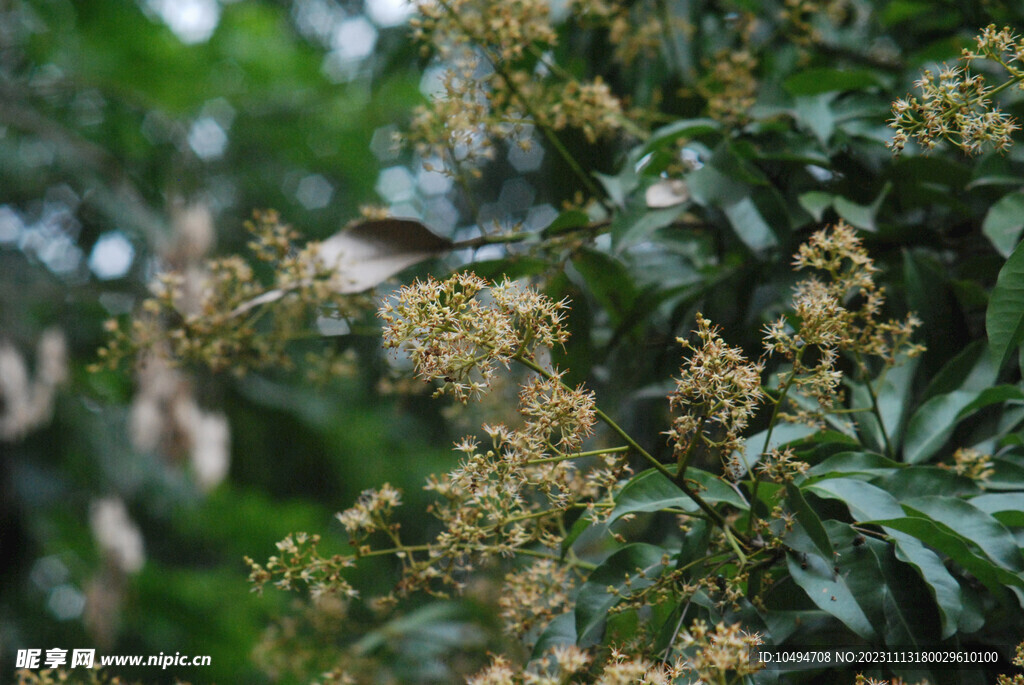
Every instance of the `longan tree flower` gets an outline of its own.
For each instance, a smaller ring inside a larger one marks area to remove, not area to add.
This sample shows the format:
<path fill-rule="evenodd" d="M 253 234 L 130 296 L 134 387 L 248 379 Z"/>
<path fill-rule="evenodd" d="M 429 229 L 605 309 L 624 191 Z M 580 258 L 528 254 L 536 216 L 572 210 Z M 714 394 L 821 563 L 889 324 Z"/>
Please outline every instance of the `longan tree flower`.
<path fill-rule="evenodd" d="M 678 341 L 693 352 L 683 364 L 680 377 L 676 382 L 676 389 L 669 397 L 671 407 L 682 412 L 675 420 L 668 434 L 677 454 L 686 462 L 696 449 L 719 455 L 730 468 L 738 466 L 734 463 L 735 455 L 742 447 L 742 434 L 763 398 L 761 383 L 762 364 L 748 361 L 740 349 L 727 346 L 711 322 L 698 313 L 697 318 L 699 346 L 692 345 L 682 338 Z"/>
<path fill-rule="evenodd" d="M 525 147 L 530 145 L 533 128 L 539 127 L 550 144 L 573 167 L 573 171 L 590 193 L 598 190 L 590 178 L 554 135 L 566 127 L 578 127 L 591 142 L 627 127 L 620 100 L 601 79 L 579 80 L 555 64 L 550 56 L 558 43 L 558 35 L 551 21 L 551 7 L 547 0 L 423 0 L 417 4 L 419 14 L 411 23 L 425 53 L 435 52 L 447 69 L 438 93 L 428 105 L 418 109 L 406 138 L 424 159 L 441 159 L 443 174 L 480 176 L 480 166 L 494 155 L 495 141 L 502 140 Z"/>
<path fill-rule="evenodd" d="M 562 373 L 557 373 L 550 377 L 537 377 L 522 387 L 520 394 L 520 412 L 527 420 L 527 430 L 539 436 L 546 442 L 552 441 L 565 451 L 570 452 L 580 448 L 584 439 L 592 434 L 596 419 L 594 394 L 581 388 L 569 389 L 561 383 Z"/>
<path fill-rule="evenodd" d="M 883 370 L 896 365 L 901 357 L 912 357 L 922 353 L 923 346 L 911 342 L 912 334 L 921 322 L 912 314 L 901 320 L 879 320 L 885 301 L 884 289 L 876 285 L 874 277 L 877 270 L 853 227 L 841 221 L 835 225 L 814 233 L 808 241 L 801 245 L 793 263 L 796 269 L 815 269 L 827 278 L 823 280 L 814 275 L 799 282 L 794 288 L 792 316 L 781 318 L 765 327 L 764 345 L 768 355 L 780 355 L 791 363 L 791 368 L 780 373 L 780 384 L 784 389 L 794 385 L 797 391 L 815 401 L 822 412 L 829 412 L 841 398 L 840 389 L 842 374 L 836 367 L 840 353 L 847 353 L 864 377 L 870 372 L 869 362 L 873 358 L 881 361 Z M 821 417 L 805 408 L 797 408 L 796 414 L 785 414 L 787 418 L 816 424 Z"/>
<path fill-rule="evenodd" d="M 688 663 L 699 678 L 699 682 L 713 683 L 724 682 L 727 676 L 744 676 L 753 674 L 762 668 L 763 664 L 750 660 L 751 652 L 757 646 L 763 644 L 763 640 L 758 633 L 749 634 L 743 631 L 740 624 L 727 625 L 719 622 L 713 629 L 709 629 L 704 621 L 699 620 L 694 622 L 689 631 L 682 636 L 682 646 L 694 649 Z"/>
<path fill-rule="evenodd" d="M 506 281 L 489 288 L 491 302 L 485 302 L 482 296 L 487 287 L 486 281 L 467 271 L 440 282 L 431 277 L 402 288 L 395 299 L 384 302 L 378 314 L 385 323 L 383 344 L 388 348 L 404 348 L 409 352 L 419 376 L 426 381 L 441 380 L 442 384 L 436 394 L 450 393 L 463 402 L 486 391 L 498 365 L 507 366 L 515 355 L 530 355 L 536 345 L 548 346 L 566 341 L 568 334 L 561 325 L 567 305 L 563 302 L 557 303 L 533 290 Z"/>
<path fill-rule="evenodd" d="M 296 337 L 301 337 L 318 316 L 344 319 L 364 313 L 370 302 L 365 295 L 344 294 L 341 272 L 320 258 L 320 244 L 314 241 L 301 246 L 295 243 L 299 235 L 273 211 L 257 212 L 245 226 L 253 237 L 248 246 L 257 260 L 271 265 L 273 278 L 260 278 L 247 259 L 237 255 L 208 260 L 196 274 L 190 269 L 172 269 L 158 274 L 151 287 L 152 296 L 143 302 L 140 314 L 128 322 L 109 321 L 106 326 L 111 337 L 98 354 L 102 362 L 92 367 L 116 368 L 124 361 L 150 354 L 163 357 L 176 364 L 197 365 L 216 372 L 229 371 L 240 376 L 251 370 L 272 367 L 291 369 L 294 365 L 288 346 Z"/>
<path fill-rule="evenodd" d="M 921 90 L 921 99 L 912 96 L 894 101 L 890 125 L 896 132 L 890 146 L 898 154 L 912 137 L 926 150 L 934 149 L 940 140 L 946 140 L 968 154 L 978 154 L 988 143 L 998 150 L 1006 150 L 1012 143 L 1012 133 L 1021 127 L 994 104 L 994 97 L 1001 91 L 1011 86 L 1024 87 L 1024 70 L 1019 65 L 1024 52 L 1024 40 L 1007 27 L 998 31 L 994 25 L 988 25 L 976 39 L 977 50 L 964 50 L 962 57 L 963 66 L 944 66 L 937 74 L 925 69 L 915 86 Z M 1009 74 L 1007 80 L 995 87 L 989 86 L 983 76 L 968 71 L 970 60 L 987 59 L 999 63 Z"/>
<path fill-rule="evenodd" d="M 349 534 L 354 546 L 373 532 L 394 530 L 395 524 L 391 523 L 390 518 L 394 509 L 401 505 L 401 493 L 389 484 L 385 483 L 379 489 L 369 489 L 362 492 L 354 506 L 335 515 Z"/>
<path fill-rule="evenodd" d="M 758 473 L 777 483 L 784 483 L 791 482 L 799 475 L 805 474 L 809 467 L 808 463 L 797 459 L 791 447 L 784 450 L 773 449 L 761 459 L 756 468 Z"/>
<path fill-rule="evenodd" d="M 953 455 L 954 464 L 940 464 L 940 467 L 951 470 L 959 475 L 964 476 L 978 482 L 982 485 L 995 473 L 994 464 L 990 455 L 973 448 L 957 448 Z"/>
<path fill-rule="evenodd" d="M 555 617 L 570 607 L 571 591 L 574 585 L 574 577 L 569 567 L 548 559 L 539 559 L 533 563 L 506 575 L 499 600 L 500 614 L 505 630 L 521 639 L 536 630 L 544 627 Z"/>

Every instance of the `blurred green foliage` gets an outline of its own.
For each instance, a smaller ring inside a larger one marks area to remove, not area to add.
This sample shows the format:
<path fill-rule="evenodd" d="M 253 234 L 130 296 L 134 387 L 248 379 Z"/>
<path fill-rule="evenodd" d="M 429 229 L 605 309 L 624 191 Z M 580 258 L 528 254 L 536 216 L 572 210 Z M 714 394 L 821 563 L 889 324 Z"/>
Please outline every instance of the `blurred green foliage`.
<path fill-rule="evenodd" d="M 372 314 L 333 333 L 309 321 L 311 334 L 356 357 L 352 374 L 318 386 L 305 382 L 304 365 L 237 377 L 191 368 L 161 410 L 169 422 L 181 395 L 230 426 L 230 475 L 207 492 L 172 427 L 147 449 L 131 438 L 142 383 L 139 373 L 87 372 L 105 338 L 104 320 L 133 317 L 155 273 L 209 255 L 241 253 L 248 238 L 241 226 L 256 208 L 274 207 L 308 238 L 325 238 L 376 201 L 470 247 L 403 274 L 442 273 L 468 265 L 486 277 L 532 277 L 555 299 L 571 299 L 570 341 L 552 354 L 571 386 L 585 381 L 608 412 L 656 458 L 670 461 L 668 395 L 680 364 L 676 337 L 689 335 L 697 311 L 722 326 L 725 341 L 759 357 L 764 326 L 783 313 L 795 282 L 790 257 L 812 230 L 843 219 L 859 230 L 888 294 L 886 317 L 918 313 L 923 358 L 892 372 L 878 389 L 879 418 L 813 436 L 780 429 L 775 442 L 793 442 L 812 469 L 795 486 L 766 487 L 747 500 L 721 485 L 718 459 L 695 462 L 714 505 L 741 518 L 766 513 L 778 492 L 799 522 L 767 609 L 722 611 L 709 600 L 694 608 L 710 621 L 741 619 L 782 643 L 923 640 L 1004 647 L 1023 638 L 1020 497 L 1024 486 L 1020 354 L 1024 333 L 1021 148 L 969 157 L 947 146 L 925 155 L 911 145 L 898 158 L 887 148 L 892 101 L 909 91 L 923 68 L 954 62 L 987 23 L 1024 28 L 1024 11 L 1012 3 L 897 0 L 832 2 L 670 1 L 623 3 L 630 27 L 655 19 L 655 48 L 639 60 L 619 60 L 610 29 L 557 12 L 558 44 L 513 66 L 541 74 L 548 59 L 574 79 L 600 78 L 631 108 L 639 128 L 594 144 L 572 127 L 558 131 L 558 146 L 536 134 L 532 162 L 500 140 L 496 158 L 463 186 L 425 172 L 414 150 L 393 151 L 392 140 L 435 86 L 444 58 L 419 52 L 401 19 L 381 19 L 370 4 L 319 0 L 221 2 L 13 0 L 0 5 L 0 339 L 7 364 L 16 355 L 41 379 L 47 354 L 36 343 L 54 326 L 67 337 L 70 379 L 58 392 L 50 417 L 0 438 L 0 671 L 7 678 L 17 649 L 95 647 L 103 654 L 209 653 L 209 669 L 122 669 L 122 676 L 152 682 L 305 682 L 344 659 L 369 682 L 450 682 L 480 668 L 488 650 L 530 656 L 504 636 L 494 608 L 501 569 L 486 571 L 464 600 L 436 601 L 421 597 L 384 620 L 365 602 L 331 615 L 278 592 L 249 593 L 243 557 L 265 558 L 292 531 L 321 533 L 323 554 L 351 552 L 333 515 L 370 487 L 388 482 L 405 492 L 400 524 L 406 541 L 434 536 L 423 477 L 453 469 L 452 439 L 513 413 L 514 376 L 484 405 L 460 411 L 429 400 L 402 361 L 382 355 Z M 663 647 L 679 607 L 608 616 L 607 580 L 669 553 L 681 566 L 709 545 L 700 530 L 680 536 L 665 509 L 693 506 L 682 494 L 658 488 L 651 472 L 638 474 L 617 496 L 617 515 L 638 514 L 637 522 L 616 524 L 633 542 L 622 546 L 597 527 L 568 542 L 600 568 L 580 591 L 591 607 L 551 624 L 539 640 L 605 649 L 614 634 L 636 636 L 647 621 Z M 145 543 L 145 563 L 137 573 L 119 569 L 89 523 L 101 498 L 119 498 Z M 350 580 L 367 599 L 390 591 L 398 564 L 379 558 L 352 570 Z M 216 246 L 194 250 L 181 241 L 184 209 L 197 205 L 215 226 Z M 984 485 L 945 470 L 959 446 L 994 455 Z M 848 569 L 854 580 L 828 584 L 828 551 L 853 559 L 866 548 L 875 556 Z M 859 542 L 847 520 L 876 521 L 897 544 Z M 716 65 L 741 52 L 753 57 L 740 74 L 717 74 Z M 14 368 L 3 364 L 2 415 L 12 412 Z M 1006 91 L 1000 105 L 1019 120 L 1024 110 L 1019 91 Z M 812 591 L 844 588 L 835 608 L 813 602 Z M 845 387 L 857 404 L 875 399 L 860 378 Z M 175 25 L 187 5 L 212 24 Z M 562 208 L 592 185 L 598 201 Z M 766 441 L 764 411 L 747 432 Z M 995 81 L 994 66 L 976 65 Z"/>

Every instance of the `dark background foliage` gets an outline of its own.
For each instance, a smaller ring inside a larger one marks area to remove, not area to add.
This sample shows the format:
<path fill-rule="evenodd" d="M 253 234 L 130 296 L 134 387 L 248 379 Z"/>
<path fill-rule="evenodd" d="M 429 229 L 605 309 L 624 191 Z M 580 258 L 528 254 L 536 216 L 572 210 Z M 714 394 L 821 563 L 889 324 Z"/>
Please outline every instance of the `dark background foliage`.
<path fill-rule="evenodd" d="M 691 37 L 669 36 L 655 57 L 625 66 L 611 61 L 607 33 L 564 22 L 555 59 L 580 77 L 602 75 L 631 106 L 660 105 L 653 138 L 588 142 L 580 133 L 563 134 L 569 151 L 595 173 L 614 210 L 607 233 L 544 253 L 534 249 L 579 185 L 553 151 L 541 146 L 528 161 L 505 147 L 467 195 L 391 140 L 431 90 L 438 63 L 411 44 L 399 5 L 313 0 L 195 1 L 212 25 L 174 23 L 187 2 L 12 0 L 0 4 L 0 337 L 30 359 L 43 330 L 57 325 L 69 339 L 71 380 L 58 395 L 52 421 L 0 446 L 0 672 L 9 677 L 16 649 L 92 646 L 106 633 L 105 654 L 211 654 L 210 669 L 124 674 L 135 679 L 240 682 L 271 681 L 253 654 L 267 626 L 290 611 L 290 596 L 249 593 L 242 556 L 265 557 L 285 534 L 299 530 L 323 533 L 327 550 L 345 547 L 334 514 L 364 489 L 388 481 L 406 491 L 409 513 L 424 510 L 423 476 L 451 468 L 451 441 L 476 426 L 422 395 L 381 391 L 394 363 L 381 354 L 372 321 L 333 338 L 335 346 L 359 353 L 355 374 L 315 387 L 299 371 L 195 376 L 198 403 L 225 412 L 231 427 L 231 475 L 209 494 L 197 487 L 181 462 L 137 449 L 128 438 L 131 374 L 86 371 L 104 340 L 103 321 L 133 311 L 162 262 L 177 210 L 195 202 L 207 207 L 216 228 L 215 255 L 239 252 L 247 241 L 242 225 L 255 208 L 273 207 L 308 238 L 327 238 L 369 204 L 382 204 L 456 240 L 520 221 L 532 238 L 521 245 L 460 251 L 406 273 L 441 272 L 473 260 L 481 275 L 542 276 L 548 294 L 572 299 L 571 342 L 555 356 L 573 384 L 585 381 L 647 449 L 666 458 L 667 392 L 680 359 L 675 337 L 688 335 L 697 310 L 722 326 L 726 340 L 758 356 L 762 326 L 780 313 L 796 277 L 789 269 L 790 256 L 811 230 L 843 218 L 862 231 L 889 293 L 890 316 L 917 311 L 927 351 L 902 394 L 894 429 L 915 446 L 932 439 L 927 457 L 947 458 L 955 446 L 980 443 L 1010 453 L 999 475 L 1009 487 L 1021 485 L 1019 416 L 982 408 L 975 414 L 924 413 L 920 424 L 956 424 L 952 434 L 907 436 L 909 418 L 931 398 L 965 387 L 965 381 L 1020 386 L 1016 360 L 990 373 L 979 360 L 989 294 L 1024 225 L 1022 149 L 970 157 L 950 149 L 895 158 L 886 147 L 891 100 L 908 92 L 922 67 L 955 59 L 987 23 L 1024 27 L 1024 13 L 1014 3 L 894 0 L 848 3 L 835 21 L 813 16 L 818 37 L 804 42 L 774 2 L 653 2 L 691 23 Z M 398 682 L 444 681 L 479 664 L 485 648 L 502 644 L 493 612 L 475 599 L 443 605 L 425 603 L 404 623 L 379 632 L 370 615 L 355 615 L 324 651 L 347 645 L 387 663 Z M 118 586 L 116 605 L 87 630 L 83 603 L 95 581 L 108 578 L 89 526 L 90 502 L 112 493 L 122 498 L 145 539 L 146 565 Z M 705 73 L 719 52 L 744 48 L 758 55 L 756 102 L 740 121 L 709 121 Z M 644 193 L 679 163 L 678 139 L 684 140 L 689 203 L 652 211 Z M 369 596 L 390 586 L 384 561 L 354 578 Z M 1021 636 L 1020 616 L 996 613 L 988 630 Z M 735 22 L 746 11 L 762 20 L 745 38 Z M 1010 92 L 1003 107 L 1021 118 L 1024 100 Z M 412 514 L 402 525 L 427 534 L 430 523 Z M 563 227 L 588 224 L 586 215 L 565 213 Z"/>

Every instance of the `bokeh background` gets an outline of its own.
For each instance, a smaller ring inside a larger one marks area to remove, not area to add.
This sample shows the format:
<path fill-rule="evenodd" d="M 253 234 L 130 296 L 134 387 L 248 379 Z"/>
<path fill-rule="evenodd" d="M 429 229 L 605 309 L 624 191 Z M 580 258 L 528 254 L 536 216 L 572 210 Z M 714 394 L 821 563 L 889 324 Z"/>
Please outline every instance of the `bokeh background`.
<path fill-rule="evenodd" d="M 294 593 L 251 594 L 244 556 L 263 561 L 289 532 L 323 533 L 325 551 L 344 549 L 344 533 L 334 517 L 365 489 L 389 482 L 405 492 L 404 539 L 427 536 L 425 475 L 451 469 L 453 441 L 514 405 L 515 383 L 496 389 L 489 407 L 461 415 L 402 378 L 400 361 L 382 352 L 372 311 L 353 326 L 321 321 L 313 332 L 350 360 L 348 373 L 321 384 L 308 383 L 303 366 L 238 376 L 147 364 L 132 372 L 92 371 L 108 320 L 135 312 L 156 273 L 171 267 L 192 275 L 205 258 L 245 251 L 244 225 L 256 209 L 272 208 L 309 239 L 326 239 L 369 206 L 418 220 L 455 241 L 516 227 L 534 235 L 551 224 L 580 185 L 549 149 L 501 142 L 468 199 L 451 178 L 426 168 L 414 149 L 395 145 L 416 107 L 441 88 L 444 65 L 408 37 L 412 6 L 404 0 L 0 0 L 0 681 L 10 681 L 17 649 L 96 648 L 99 654 L 201 654 L 213 657 L 208 668 L 122 669 L 129 681 L 206 683 L 306 682 L 340 650 L 384 666 L 366 682 L 451 682 L 484 662 L 487 648 L 505 649 L 491 605 L 497 585 L 484 582 L 455 602 L 418 597 L 385 624 L 366 608 L 313 611 Z M 985 297 L 1004 261 L 980 229 L 990 207 L 1024 179 L 1023 153 L 892 157 L 885 119 L 924 66 L 955 59 L 987 22 L 1022 25 L 1018 3 L 899 0 L 822 1 L 674 0 L 650 3 L 685 18 L 689 32 L 672 32 L 650 60 L 616 63 L 606 29 L 564 28 L 554 60 L 580 79 L 601 75 L 632 106 L 661 108 L 651 127 L 714 114 L 711 104 L 737 83 L 714 81 L 720 57 L 753 45 L 760 59 L 738 84 L 747 118 L 708 129 L 715 142 L 659 152 L 653 166 L 686 168 L 697 207 L 675 226 L 680 209 L 649 213 L 642 191 L 661 182 L 623 154 L 635 140 L 588 141 L 579 131 L 561 131 L 562 142 L 587 170 L 601 172 L 604 191 L 629 195 L 613 247 L 608 236 L 533 259 L 487 263 L 506 254 L 499 245 L 455 253 L 402 274 L 442 273 L 472 258 L 485 276 L 546 272 L 548 293 L 573 299 L 571 343 L 555 359 L 573 384 L 584 381 L 653 454 L 665 454 L 666 397 L 680 361 L 676 337 L 687 334 L 698 309 L 725 328 L 729 341 L 757 353 L 763 324 L 780 309 L 791 288 L 790 256 L 810 227 L 845 218 L 868 234 L 896 308 L 915 308 L 925 321 L 921 384 L 984 332 Z M 395 578 L 383 562 L 361 565 L 352 582 L 369 596 L 386 592 Z M 804 3 L 824 38 L 798 45 L 794 38 Z M 732 193 L 744 199 L 743 216 L 722 213 Z M 1020 221 L 1005 219 L 1010 244 L 1020 239 Z M 1007 92 L 1007 110 L 1020 117 L 1024 101 Z M 567 4 L 553 2 L 558 20 Z"/>
<path fill-rule="evenodd" d="M 275 542 L 294 530 L 324 531 L 328 548 L 344 539 L 333 516 L 364 489 L 388 480 L 417 498 L 424 474 L 448 464 L 450 441 L 433 404 L 377 391 L 383 360 L 375 336 L 339 335 L 338 347 L 359 349 L 363 362 L 345 378 L 314 387 L 297 371 L 246 377 L 195 375 L 154 368 L 143 374 L 86 371 L 104 338 L 103 322 L 136 308 L 157 270 L 244 249 L 243 223 L 255 209 L 272 207 L 310 239 L 330 236 L 368 204 L 383 205 L 453 234 L 458 215 L 448 177 L 423 171 L 413 154 L 396 149 L 393 138 L 435 85 L 437 74 L 407 38 L 408 4 L 400 0 L 298 0 L 294 2 L 194 0 L 13 1 L 0 3 L 0 559 L 0 681 L 11 681 L 18 648 L 95 647 L 100 654 L 210 654 L 213 666 L 200 669 L 124 669 L 123 676 L 148 682 L 264 682 L 270 679 L 254 655 L 266 630 L 294 599 L 281 593 L 251 594 L 242 557 L 267 558 Z M 490 198 L 542 223 L 554 213 L 526 179 L 517 174 Z M 524 172 L 537 171 L 544 153 L 514 159 Z M 423 670 L 424 651 L 401 650 Z"/>

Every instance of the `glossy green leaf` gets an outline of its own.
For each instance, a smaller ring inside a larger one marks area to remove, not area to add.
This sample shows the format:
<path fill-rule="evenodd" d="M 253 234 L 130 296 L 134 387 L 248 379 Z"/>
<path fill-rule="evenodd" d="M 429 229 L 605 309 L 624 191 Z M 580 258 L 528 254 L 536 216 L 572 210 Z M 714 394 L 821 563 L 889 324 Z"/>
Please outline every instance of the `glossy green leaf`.
<path fill-rule="evenodd" d="M 869 204 L 865 205 L 856 203 L 849 199 L 841 196 L 835 198 L 834 207 L 839 216 L 858 228 L 868 231 L 877 231 L 876 218 L 877 214 L 885 198 L 892 188 L 892 184 L 887 182 L 877 197 Z"/>
<path fill-rule="evenodd" d="M 957 390 L 973 391 L 978 392 L 995 384 L 999 369 L 994 364 L 985 341 L 979 340 L 972 343 L 959 352 L 955 357 L 945 364 L 930 382 L 924 394 L 924 400 Z"/>
<path fill-rule="evenodd" d="M 1007 526 L 1024 527 L 1024 493 L 1015 492 L 1013 493 L 990 493 L 977 496 L 968 500 L 971 506 L 991 516 Z"/>
<path fill-rule="evenodd" d="M 876 631 L 853 595 L 846 578 L 834 572 L 833 564 L 815 554 L 798 555 L 790 553 L 787 557 L 787 567 L 792 578 L 805 592 L 810 600 L 822 610 L 832 615 L 863 639 L 872 640 L 876 638 Z"/>
<path fill-rule="evenodd" d="M 824 559 L 831 559 L 834 553 L 834 549 L 820 518 L 807 502 L 799 487 L 790 482 L 785 485 L 787 502 L 798 520 L 821 554 Z"/>
<path fill-rule="evenodd" d="M 799 205 L 803 208 L 818 222 L 822 221 L 827 210 L 832 207 L 835 197 L 833 194 L 828 193 L 821 191 L 812 191 L 801 194 L 798 198 Z"/>
<path fill-rule="evenodd" d="M 1024 340 L 1024 246 L 1018 245 L 1010 255 L 999 273 L 996 284 L 991 294 L 986 314 L 986 329 L 992 354 L 998 366 L 1002 367 Z"/>
<path fill-rule="evenodd" d="M 986 215 L 982 225 L 982 231 L 989 239 L 998 252 L 1005 257 L 1009 257 L 1019 242 L 1024 226 L 1024 192 L 1019 191 L 1005 195 L 992 206 Z M 1016 181 L 1020 185 L 1020 178 Z"/>
<path fill-rule="evenodd" d="M 576 598 L 575 623 L 578 645 L 590 646 L 600 641 L 609 610 L 633 591 L 641 590 L 651 585 L 656 577 L 664 571 L 663 560 L 666 554 L 665 548 L 643 543 L 635 543 L 626 546 L 612 555 L 593 571 L 587 581 L 581 586 Z"/>
<path fill-rule="evenodd" d="M 987 587 L 994 592 L 1000 592 L 1003 587 L 1009 587 L 1017 597 L 1019 602 L 1024 606 L 1024 577 L 1008 570 L 993 562 L 982 553 L 975 550 L 966 539 L 940 523 L 920 516 L 907 516 L 899 518 L 864 521 L 871 524 L 879 525 L 905 533 L 923 541 L 927 541 L 928 545 L 947 555 L 972 574 Z"/>
<path fill-rule="evenodd" d="M 846 477 L 852 475 L 861 475 L 872 476 L 887 475 L 894 472 L 900 468 L 900 464 L 878 454 L 866 452 L 842 452 L 833 456 L 810 468 L 805 475 L 808 481 L 815 481 L 825 478 Z"/>
<path fill-rule="evenodd" d="M 584 279 L 594 296 L 611 318 L 613 325 L 617 325 L 625 317 L 629 315 L 636 301 L 637 291 L 630 274 L 625 265 L 616 257 L 594 249 L 582 249 L 575 255 L 572 264 Z"/>
<path fill-rule="evenodd" d="M 918 358 L 907 360 L 893 368 L 887 373 L 881 383 L 875 381 L 873 389 L 877 399 L 882 425 L 878 416 L 873 412 L 863 414 L 859 420 L 860 428 L 868 433 L 873 447 L 881 452 L 885 452 L 885 436 L 895 449 L 900 445 L 902 438 L 904 414 L 909 401 L 914 377 L 918 366 Z M 854 406 L 863 407 L 871 407 L 871 399 L 866 384 L 851 382 Z"/>
<path fill-rule="evenodd" d="M 801 96 L 795 98 L 794 112 L 799 123 L 812 134 L 823 147 L 827 147 L 835 131 L 836 116 L 831 107 L 831 103 L 838 93 L 832 92 L 826 92 L 822 94 Z"/>
<path fill-rule="evenodd" d="M 568 551 L 584 532 L 594 524 L 587 516 L 582 515 L 578 517 L 569 530 L 568 534 L 564 536 L 561 548 L 561 555 L 563 558 Z"/>
<path fill-rule="evenodd" d="M 684 491 L 658 471 L 650 468 L 634 476 L 622 489 L 615 498 L 616 505 L 610 516 L 610 520 L 614 521 L 629 513 L 652 512 L 675 507 L 695 514 L 700 508 Z M 690 467 L 687 471 L 687 479 L 694 482 L 701 497 L 709 503 L 726 503 L 741 509 L 746 509 L 747 505 L 740 495 L 721 478 L 703 470 Z"/>
<path fill-rule="evenodd" d="M 990 516 L 963 499 L 952 497 L 928 496 L 904 500 L 901 504 L 908 513 L 923 516 L 942 524 L 979 548 L 993 561 L 1009 571 L 1018 572 L 1024 571 L 1024 558 L 1013 535 L 1000 523 Z"/>
<path fill-rule="evenodd" d="M 978 485 L 969 478 L 958 475 L 954 471 L 936 466 L 918 465 L 911 468 L 906 468 L 871 479 L 872 484 L 885 490 L 902 502 L 906 497 L 933 496 L 957 496 L 972 495 L 978 492 Z"/>
<path fill-rule="evenodd" d="M 893 540 L 897 558 L 913 567 L 927 585 L 938 607 L 941 618 L 943 639 L 955 633 L 963 609 L 960 586 L 946 568 L 940 557 L 915 537 L 893 530 L 886 530 Z M 840 500 L 848 507 L 855 520 L 863 522 L 875 519 L 900 517 L 904 513 L 896 498 L 878 487 L 865 482 L 848 478 L 836 478 L 819 481 L 807 488 L 818 496 Z"/>
<path fill-rule="evenodd" d="M 614 245 L 620 250 L 628 246 L 644 240 L 657 230 L 670 225 L 682 214 L 686 207 L 685 203 L 659 209 L 651 209 L 644 204 L 630 207 L 624 212 L 620 213 L 612 220 L 611 233 Z"/>
<path fill-rule="evenodd" d="M 932 398 L 919 408 L 911 418 L 907 426 L 904 450 L 904 461 L 913 464 L 923 462 L 935 454 L 946 443 L 958 423 L 986 406 L 1024 397 L 1024 393 L 1014 386 L 997 386 L 979 391 L 959 390 Z"/>
<path fill-rule="evenodd" d="M 992 459 L 994 473 L 986 482 L 986 489 L 992 491 L 1024 491 L 1024 465 L 1006 458 L 996 458 Z"/>

